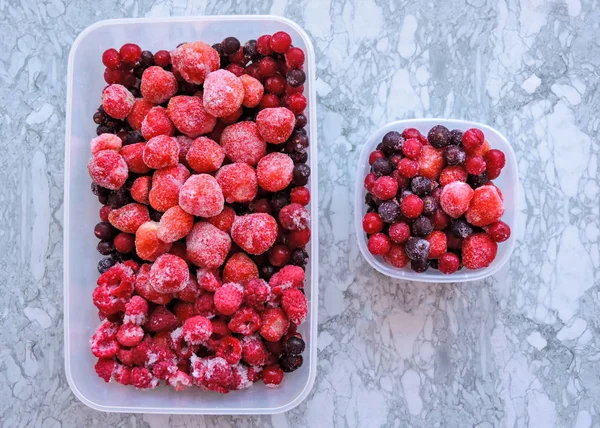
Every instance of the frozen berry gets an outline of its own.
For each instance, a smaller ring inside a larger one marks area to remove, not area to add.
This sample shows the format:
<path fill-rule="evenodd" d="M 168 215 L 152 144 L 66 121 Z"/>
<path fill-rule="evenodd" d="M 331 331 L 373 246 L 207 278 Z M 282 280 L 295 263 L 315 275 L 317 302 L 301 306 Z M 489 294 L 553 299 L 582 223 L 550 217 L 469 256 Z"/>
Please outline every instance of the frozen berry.
<path fill-rule="evenodd" d="M 286 81 L 288 85 L 295 88 L 301 86 L 305 83 L 306 79 L 306 75 L 303 70 L 299 69 L 293 69 L 286 72 Z"/>
<path fill-rule="evenodd" d="M 194 217 L 190 214 L 186 212 L 179 206 L 175 206 L 168 209 L 160 219 L 157 234 L 158 238 L 164 242 L 171 243 L 183 238 L 189 233 L 193 225 Z"/>
<path fill-rule="evenodd" d="M 405 246 L 405 250 L 407 255 L 409 259 L 414 260 L 425 260 L 429 257 L 430 247 L 430 243 L 425 239 L 416 237 L 412 237 L 407 240 Z"/>
<path fill-rule="evenodd" d="M 222 117 L 230 115 L 240 108 L 244 99 L 244 87 L 239 78 L 232 73 L 226 70 L 218 70 L 209 74 L 204 83 L 203 102 L 206 112 L 215 117 Z"/>
<path fill-rule="evenodd" d="M 183 210 L 195 216 L 210 217 L 217 215 L 223 210 L 224 202 L 223 192 L 216 179 L 207 174 L 194 175 L 187 179 L 183 185 L 179 194 L 179 204 Z"/>
<path fill-rule="evenodd" d="M 390 238 L 393 242 L 398 244 L 402 244 L 406 242 L 410 236 L 410 228 L 408 224 L 404 222 L 399 222 L 391 225 L 389 229 L 388 234 Z"/>
<path fill-rule="evenodd" d="M 431 217 L 433 225 L 435 230 L 442 230 L 446 228 L 450 223 L 450 217 L 441 209 L 437 209 L 433 214 Z"/>
<path fill-rule="evenodd" d="M 267 341 L 272 342 L 278 342 L 288 330 L 290 321 L 283 309 L 279 308 L 266 308 L 261 314 L 261 326 L 259 331 L 261 336 Z"/>
<path fill-rule="evenodd" d="M 117 209 L 112 210 L 109 215 L 109 222 L 116 228 L 125 233 L 135 233 L 142 224 L 150 220 L 148 209 L 144 204 L 132 203 Z"/>
<path fill-rule="evenodd" d="M 113 118 L 118 119 L 124 119 L 132 110 L 135 98 L 127 88 L 119 84 L 112 84 L 102 91 L 102 105 L 106 113 Z"/>
<path fill-rule="evenodd" d="M 385 158 L 385 155 L 383 151 L 379 150 L 374 150 L 376 151 L 371 152 L 369 156 L 369 165 L 373 165 L 373 164 L 376 160 Z"/>
<path fill-rule="evenodd" d="M 427 138 L 430 144 L 434 147 L 439 149 L 444 147 L 448 145 L 450 137 L 450 132 L 447 128 L 442 125 L 435 125 L 428 133 Z"/>
<path fill-rule="evenodd" d="M 473 229 L 471 225 L 470 225 L 465 221 L 461 219 L 456 220 L 452 220 L 449 227 L 449 233 L 453 236 L 457 238 L 465 238 L 473 233 Z"/>
<path fill-rule="evenodd" d="M 257 125 L 254 122 L 246 121 L 227 126 L 223 131 L 220 141 L 222 147 L 223 147 L 228 158 L 234 162 L 244 162 L 253 166 L 257 164 L 266 153 L 266 144 L 259 132 Z"/>
<path fill-rule="evenodd" d="M 484 141 L 484 135 L 482 131 L 475 128 L 471 128 L 464 132 L 462 139 L 462 144 L 466 151 L 474 150 L 481 145 Z"/>
<path fill-rule="evenodd" d="M 186 239 L 188 259 L 197 266 L 209 269 L 216 269 L 222 265 L 231 247 L 231 240 L 228 234 L 209 223 L 205 222 L 200 222 L 195 224 Z"/>
<path fill-rule="evenodd" d="M 282 307 L 290 320 L 293 324 L 298 325 L 302 324 L 305 320 L 308 312 L 307 300 L 303 292 L 295 288 L 291 288 L 284 291 L 281 300 Z"/>
<path fill-rule="evenodd" d="M 242 283 L 248 280 L 258 278 L 258 269 L 255 263 L 243 252 L 239 252 L 234 254 L 228 259 L 223 268 L 222 278 L 224 283 Z"/>
<path fill-rule="evenodd" d="M 304 186 L 308 183 L 311 172 L 310 167 L 305 164 L 298 164 L 294 166 L 293 175 L 293 183 L 297 186 Z"/>
<path fill-rule="evenodd" d="M 208 218 L 205 220 L 215 226 L 221 230 L 226 232 L 230 232 L 233 222 L 235 218 L 235 212 L 232 208 L 228 206 L 224 206 L 223 212 L 222 210 L 218 215 Z"/>
<path fill-rule="evenodd" d="M 292 355 L 299 355 L 303 353 L 305 348 L 305 344 L 304 340 L 298 337 L 290 336 L 284 343 L 284 350 L 287 354 Z"/>
<path fill-rule="evenodd" d="M 301 230 L 305 229 L 309 226 L 310 220 L 310 215 L 306 209 L 302 205 L 293 203 L 286 206 L 282 208 L 279 214 L 279 219 L 282 227 L 287 230 Z"/>
<path fill-rule="evenodd" d="M 430 259 L 436 259 L 442 256 L 447 250 L 447 243 L 446 234 L 440 231 L 432 231 L 430 235 L 426 238 L 430 245 L 430 249 L 429 256 Z"/>
<path fill-rule="evenodd" d="M 275 144 L 279 144 L 285 142 L 290 136 L 294 128 L 295 122 L 295 116 L 289 109 L 282 107 L 275 108 L 267 108 L 260 111 L 256 118 L 256 122 L 260 135 L 266 141 Z"/>
<path fill-rule="evenodd" d="M 430 264 L 429 260 L 425 259 L 420 259 L 418 260 L 411 260 L 411 269 L 416 272 L 418 273 L 422 273 L 426 271 L 429 268 Z"/>
<path fill-rule="evenodd" d="M 184 183 L 190 175 L 189 171 L 183 165 L 179 164 L 177 166 L 164 168 L 154 172 L 152 179 L 152 186 L 149 195 L 149 200 L 151 207 L 160 212 L 164 212 L 169 208 L 178 204 L 180 190 Z M 154 218 L 155 222 L 160 218 Z"/>
<path fill-rule="evenodd" d="M 379 214 L 372 212 L 366 214 L 363 219 L 362 224 L 363 230 L 368 234 L 374 234 L 380 232 L 383 228 L 383 222 Z"/>
<path fill-rule="evenodd" d="M 432 146 L 424 146 L 418 162 L 419 164 L 418 174 L 422 176 L 434 180 L 438 178 L 444 166 L 443 150 L 437 149 Z"/>
<path fill-rule="evenodd" d="M 399 132 L 395 131 L 391 131 L 384 135 L 381 145 L 383 151 L 387 154 L 400 153 L 402 150 L 403 144 L 405 140 Z"/>
<path fill-rule="evenodd" d="M 290 249 L 284 245 L 276 245 L 269 250 L 269 261 L 273 266 L 280 267 L 286 265 L 289 261 L 291 253 Z"/>
<path fill-rule="evenodd" d="M 423 208 L 423 203 L 422 199 L 415 195 L 411 194 L 403 198 L 400 205 L 400 209 L 403 215 L 408 218 L 412 219 L 416 218 L 422 214 Z"/>
<path fill-rule="evenodd" d="M 369 237 L 367 245 L 368 249 L 371 254 L 378 255 L 384 255 L 389 251 L 390 247 L 390 240 L 387 235 L 381 233 L 377 233 Z"/>
<path fill-rule="evenodd" d="M 175 96 L 169 100 L 167 111 L 168 116 L 178 130 L 182 133 L 187 135 L 193 139 L 201 135 L 210 133 L 214 128 L 216 124 L 216 118 L 207 113 L 204 108 L 202 98 L 195 96 Z"/>
<path fill-rule="evenodd" d="M 469 204 L 474 194 L 473 191 L 469 185 L 463 182 L 455 181 L 447 185 L 443 188 L 440 200 L 440 205 L 446 214 L 453 218 L 457 218 L 464 214 L 469 208 Z"/>
<path fill-rule="evenodd" d="M 190 344 L 201 344 L 209 338 L 213 332 L 213 328 L 211 322 L 206 317 L 202 316 L 194 316 L 186 320 L 183 325 L 183 336 L 185 341 Z"/>
<path fill-rule="evenodd" d="M 509 238 L 511 234 L 511 230 L 509 226 L 505 222 L 501 221 L 496 222 L 491 224 L 487 230 L 488 235 L 496 242 L 504 242 Z"/>
<path fill-rule="evenodd" d="M 102 150 L 93 156 L 88 163 L 88 172 L 94 183 L 107 189 L 116 190 L 122 187 L 127 179 L 128 175 L 128 169 L 127 164 L 120 154 L 113 150 Z"/>
<path fill-rule="evenodd" d="M 238 283 L 227 283 L 215 290 L 214 299 L 214 304 L 217 311 L 223 315 L 233 315 L 238 310 L 242 303 L 243 299 L 243 288 Z"/>
<path fill-rule="evenodd" d="M 486 226 L 498 221 L 504 212 L 504 205 L 496 187 L 491 185 L 487 185 L 475 189 L 466 214 L 466 220 L 475 226 Z"/>
<path fill-rule="evenodd" d="M 294 164 L 291 158 L 287 154 L 275 152 L 267 155 L 260 160 L 257 167 L 257 176 L 260 187 L 270 192 L 276 192 L 285 189 L 291 182 L 293 178 Z"/>
<path fill-rule="evenodd" d="M 398 182 L 394 178 L 387 176 L 382 176 L 377 179 L 373 186 L 372 193 L 380 199 L 383 200 L 387 200 L 391 199 L 396 196 L 396 194 L 398 191 Z"/>
<path fill-rule="evenodd" d="M 285 238 L 286 243 L 291 249 L 298 248 L 302 248 L 307 245 L 310 239 L 311 233 L 309 227 L 301 230 L 293 230 L 288 233 Z"/>
<path fill-rule="evenodd" d="M 288 33 L 281 31 L 275 33 L 271 36 L 270 43 L 270 47 L 274 52 L 278 53 L 282 53 L 282 54 L 286 52 L 290 46 L 292 42 L 290 35 Z"/>
<path fill-rule="evenodd" d="M 459 257 L 455 254 L 449 252 L 444 254 L 440 258 L 438 267 L 441 273 L 445 274 L 449 274 L 453 273 L 457 271 L 459 267 L 460 261 Z"/>
<path fill-rule="evenodd" d="M 284 291 L 289 288 L 303 288 L 304 278 L 305 280 L 305 274 L 303 269 L 297 266 L 288 265 L 282 268 L 280 271 L 273 275 L 269 282 L 269 286 L 271 287 L 271 292 L 276 296 L 281 296 Z"/>
<path fill-rule="evenodd" d="M 149 110 L 142 122 L 141 128 L 141 132 L 145 140 L 149 140 L 157 136 L 172 136 L 175 132 L 175 128 L 169 117 L 165 108 L 160 106 L 156 106 Z"/>
<path fill-rule="evenodd" d="M 407 157 L 416 161 L 420 156 L 422 150 L 422 146 L 421 142 L 417 139 L 413 138 L 406 140 L 402 146 L 402 153 Z"/>
<path fill-rule="evenodd" d="M 152 221 L 148 221 L 139 227 L 136 232 L 136 252 L 140 258 L 150 261 L 154 261 L 160 255 L 169 251 L 171 244 L 162 241 L 157 237 L 158 227 L 158 223 Z"/>
<path fill-rule="evenodd" d="M 278 228 L 276 220 L 268 214 L 264 213 L 255 213 L 236 218 L 231 229 L 231 235 L 233 239 L 242 249 L 250 254 L 257 255 L 264 253 L 273 245 L 277 236 L 277 232 Z"/>
<path fill-rule="evenodd" d="M 434 187 L 434 182 L 427 178 L 418 176 L 411 180 L 411 190 L 415 195 L 420 196 L 424 196 L 429 194 L 433 191 Z"/>
<path fill-rule="evenodd" d="M 419 165 L 417 161 L 412 160 L 408 158 L 404 158 L 399 161 L 397 168 L 400 175 L 407 178 L 411 178 L 416 176 L 418 172 Z"/>
<path fill-rule="evenodd" d="M 270 288 L 264 280 L 260 279 L 251 279 L 245 284 L 244 291 L 244 300 L 245 304 L 251 307 L 259 307 L 263 304 L 267 302 L 270 294 Z"/>
<path fill-rule="evenodd" d="M 466 160 L 465 165 L 465 169 L 468 174 L 477 175 L 483 173 L 486 169 L 486 163 L 483 157 L 479 156 L 469 156 Z"/>
<path fill-rule="evenodd" d="M 140 85 L 140 90 L 144 99 L 154 104 L 161 104 L 168 100 L 176 94 L 178 89 L 177 81 L 173 73 L 169 72 L 158 66 L 150 66 L 143 73 Z"/>
<path fill-rule="evenodd" d="M 150 275 L 150 282 L 152 287 L 159 293 L 172 293 L 180 291 L 185 287 L 189 277 L 189 272 L 187 264 L 184 260 L 179 257 L 169 254 L 163 254 L 156 259 L 155 263 L 151 266 Z"/>
<path fill-rule="evenodd" d="M 504 153 L 501 151 L 496 149 L 492 149 L 487 152 L 484 156 L 486 163 L 486 169 L 487 175 L 490 180 L 496 179 L 499 175 L 506 162 Z"/>
<path fill-rule="evenodd" d="M 464 163 L 466 159 L 466 155 L 463 149 L 456 145 L 451 145 L 446 147 L 444 151 L 444 160 L 446 161 L 447 165 L 454 166 L 460 165 Z"/>
<path fill-rule="evenodd" d="M 455 129 L 451 131 L 450 132 L 449 141 L 449 145 L 457 146 L 461 145 L 462 141 L 463 132 L 461 130 Z"/>
<path fill-rule="evenodd" d="M 411 227 L 412 235 L 420 237 L 425 237 L 432 233 L 433 229 L 433 225 L 431 221 L 428 217 L 422 216 L 418 216 L 413 222 Z"/>
<path fill-rule="evenodd" d="M 200 84 L 204 83 L 208 75 L 218 69 L 220 64 L 220 60 L 218 52 L 206 43 L 199 41 L 194 42 L 185 43 L 177 47 L 171 54 L 171 59 L 174 69 L 188 82 L 196 84 Z"/>
<path fill-rule="evenodd" d="M 121 64 L 121 58 L 117 50 L 113 48 L 103 51 L 102 58 L 102 62 L 107 68 L 115 70 L 119 68 Z"/>
<path fill-rule="evenodd" d="M 422 197 L 423 203 L 423 209 L 422 214 L 426 216 L 431 216 L 436 212 L 439 207 L 439 203 L 438 202 L 433 196 L 429 195 Z"/>
<path fill-rule="evenodd" d="M 497 243 L 492 240 L 487 233 L 476 233 L 464 239 L 462 246 L 462 264 L 468 269 L 478 269 L 488 267 L 496 257 L 497 251 Z"/>
<path fill-rule="evenodd" d="M 385 224 L 386 223 L 394 223 L 399 219 L 401 210 L 400 206 L 396 200 L 388 200 L 390 201 L 385 201 L 380 204 L 378 208 L 378 213 Z"/>
<path fill-rule="evenodd" d="M 478 188 L 485 185 L 489 182 L 489 179 L 485 170 L 482 174 L 478 175 L 468 175 L 467 179 L 467 183 L 474 188 Z"/>
<path fill-rule="evenodd" d="M 165 135 L 160 135 L 149 140 L 145 145 L 143 152 L 143 161 L 149 168 L 158 169 L 177 165 L 178 161 L 178 155 L 179 149 L 177 141 L 175 138 Z"/>
<path fill-rule="evenodd" d="M 218 183 L 222 190 L 222 193 L 227 203 L 233 203 L 235 202 L 244 203 L 252 201 L 256 196 L 258 190 L 257 175 L 254 169 L 249 165 L 245 163 L 233 163 L 224 166 L 219 169 L 215 176 Z"/>
<path fill-rule="evenodd" d="M 441 186 L 445 186 L 451 183 L 456 181 L 463 182 L 467 182 L 468 174 L 463 166 L 449 166 L 444 168 L 441 173 L 439 178 L 439 182 Z"/>
<path fill-rule="evenodd" d="M 405 250 L 405 246 L 401 244 L 392 243 L 389 250 L 383 257 L 384 261 L 390 264 L 395 267 L 400 268 L 405 266 L 410 261 L 406 254 Z"/>
<path fill-rule="evenodd" d="M 154 55 L 154 62 L 157 66 L 164 67 L 162 68 L 169 66 L 171 63 L 171 56 L 169 52 L 165 50 L 158 50 Z"/>
<path fill-rule="evenodd" d="M 211 173 L 217 171 L 222 164 L 225 157 L 225 150 L 214 141 L 206 137 L 199 137 L 193 141 L 186 156 L 186 159 L 190 167 L 195 171 L 199 173 Z"/>
<path fill-rule="evenodd" d="M 94 155 L 99 152 L 103 150 L 113 150 L 118 151 L 121 149 L 122 143 L 121 139 L 115 135 L 110 133 L 106 133 L 98 136 L 91 140 L 90 145 L 92 154 Z"/>
<path fill-rule="evenodd" d="M 146 143 L 136 143 L 134 144 L 126 145 L 118 152 L 122 156 L 126 163 L 129 171 L 138 174 L 145 174 L 150 172 L 151 168 L 146 165 L 143 159 L 143 155 Z"/>
<path fill-rule="evenodd" d="M 119 52 L 121 59 L 129 65 L 133 65 L 140 61 L 142 55 L 142 51 L 140 47 L 136 44 L 130 43 L 126 43 L 120 48 Z"/>
<path fill-rule="evenodd" d="M 245 74 L 239 77 L 244 89 L 244 97 L 242 103 L 243 107 L 252 108 L 257 107 L 264 94 L 264 88 L 260 81 L 255 78 Z"/>
<path fill-rule="evenodd" d="M 284 374 L 281 368 L 276 364 L 272 364 L 267 366 L 263 369 L 262 375 L 262 379 L 265 385 L 270 388 L 275 388 L 279 386 L 283 379 Z"/>

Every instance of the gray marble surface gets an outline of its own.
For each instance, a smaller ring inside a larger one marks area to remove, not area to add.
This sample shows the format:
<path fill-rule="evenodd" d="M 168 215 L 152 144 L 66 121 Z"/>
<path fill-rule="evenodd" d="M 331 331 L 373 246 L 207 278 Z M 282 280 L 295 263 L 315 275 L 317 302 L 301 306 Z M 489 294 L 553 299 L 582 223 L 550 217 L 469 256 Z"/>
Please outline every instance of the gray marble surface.
<path fill-rule="evenodd" d="M 600 286 L 599 154 L 600 96 L 597 87 L 600 71 L 600 6 L 598 0 L 477 0 L 387 1 L 277 0 L 266 2 L 170 0 L 18 1 L 0 1 L 0 220 L 0 294 L 0 425 L 8 427 L 77 427 L 98 426 L 133 427 L 331 427 L 596 427 L 600 426 Z M 289 17 L 303 26 L 312 38 L 317 52 L 320 147 L 320 214 L 321 282 L 319 324 L 319 372 L 313 391 L 305 402 L 287 414 L 259 417 L 211 417 L 105 414 L 87 408 L 72 395 L 64 375 L 62 341 L 62 195 L 66 65 L 70 44 L 83 28 L 104 18 L 232 13 L 270 13 Z M 507 136 L 518 154 L 522 195 L 518 242 L 509 264 L 499 274 L 482 282 L 443 286 L 393 281 L 374 272 L 361 257 L 356 247 L 351 215 L 355 164 L 362 142 L 376 128 L 395 119 L 425 116 L 463 118 L 491 124 Z"/>

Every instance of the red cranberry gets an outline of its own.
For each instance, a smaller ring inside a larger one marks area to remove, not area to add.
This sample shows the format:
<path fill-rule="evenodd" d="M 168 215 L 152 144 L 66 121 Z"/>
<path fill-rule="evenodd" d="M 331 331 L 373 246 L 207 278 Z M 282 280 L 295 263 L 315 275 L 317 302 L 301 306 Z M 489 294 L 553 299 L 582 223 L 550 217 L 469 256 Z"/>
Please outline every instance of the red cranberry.
<path fill-rule="evenodd" d="M 421 135 L 420 131 L 419 131 L 415 128 L 406 128 L 402 133 L 402 135 L 404 139 L 408 139 L 413 138 L 418 139 Z"/>
<path fill-rule="evenodd" d="M 508 224 L 502 221 L 498 221 L 489 226 L 487 232 L 494 242 L 503 242 L 507 240 L 511 234 L 511 230 Z"/>
<path fill-rule="evenodd" d="M 290 95 L 296 93 L 303 93 L 304 91 L 304 85 L 298 86 L 299 87 L 294 87 L 286 83 L 286 88 L 285 90 L 286 94 Z"/>
<path fill-rule="evenodd" d="M 297 187 L 291 190 L 290 197 L 292 203 L 297 203 L 303 206 L 307 206 L 310 201 L 310 192 L 308 188 L 304 187 Z"/>
<path fill-rule="evenodd" d="M 287 62 L 288 67 L 293 68 L 298 68 L 304 63 L 305 57 L 304 53 L 301 48 L 294 47 L 290 47 L 285 54 L 286 64 Z"/>
<path fill-rule="evenodd" d="M 277 69 L 277 63 L 272 57 L 266 57 L 259 60 L 258 64 L 259 74 L 264 77 L 272 76 L 276 73 Z"/>
<path fill-rule="evenodd" d="M 259 199 L 253 202 L 254 209 L 254 212 L 263 213 L 271 213 L 271 207 L 269 202 L 268 199 Z"/>
<path fill-rule="evenodd" d="M 279 107 L 280 105 L 280 99 L 276 96 L 278 95 L 266 93 L 268 94 L 264 94 L 259 104 L 259 109 L 272 108 Z"/>
<path fill-rule="evenodd" d="M 280 53 L 285 53 L 290 46 L 292 41 L 290 36 L 288 33 L 280 31 L 281 32 L 277 32 L 271 36 L 270 45 L 271 49 L 275 52 Z"/>
<path fill-rule="evenodd" d="M 277 365 L 273 364 L 267 366 L 263 369 L 262 376 L 263 382 L 268 386 L 275 386 L 279 385 L 282 381 L 284 375 L 282 369 Z"/>
<path fill-rule="evenodd" d="M 123 76 L 123 74 L 122 70 L 118 69 L 112 69 L 106 68 L 104 74 L 104 79 L 106 83 L 111 84 L 115 84 L 120 83 Z"/>
<path fill-rule="evenodd" d="M 119 68 L 121 64 L 121 58 L 118 51 L 114 48 L 110 48 L 105 51 L 102 55 L 102 63 L 109 69 L 115 70 Z"/>
<path fill-rule="evenodd" d="M 458 270 L 460 262 L 458 256 L 452 253 L 446 253 L 441 256 L 439 262 L 438 267 L 440 271 L 445 274 L 450 274 L 455 272 Z"/>
<path fill-rule="evenodd" d="M 226 67 L 226 69 L 238 77 L 239 77 L 245 73 L 245 71 L 244 67 L 238 64 L 232 63 Z"/>
<path fill-rule="evenodd" d="M 486 169 L 486 162 L 482 156 L 471 156 L 466 159 L 465 165 L 465 169 L 468 174 L 477 175 L 483 173 Z"/>
<path fill-rule="evenodd" d="M 366 233 L 371 235 L 380 232 L 383 228 L 383 222 L 379 214 L 375 213 L 376 212 L 372 212 L 366 214 L 363 219 L 362 223 L 363 229 Z"/>
<path fill-rule="evenodd" d="M 288 96 L 287 103 L 291 111 L 296 114 L 302 113 L 306 109 L 307 105 L 307 101 L 303 94 L 298 93 L 293 94 Z"/>
<path fill-rule="evenodd" d="M 137 63 L 140 59 L 142 54 L 142 50 L 137 44 L 127 43 L 121 47 L 119 52 L 122 59 L 125 63 L 129 65 L 133 65 Z"/>
<path fill-rule="evenodd" d="M 277 267 L 281 267 L 287 264 L 290 258 L 291 252 L 287 246 L 283 245 L 276 245 L 269 250 L 269 261 L 273 266 Z"/>
<path fill-rule="evenodd" d="M 273 52 L 270 46 L 271 39 L 271 35 L 262 35 L 264 36 L 260 36 L 257 40 L 257 50 L 261 55 L 268 56 L 272 54 Z"/>
<path fill-rule="evenodd" d="M 462 143 L 465 150 L 470 151 L 475 149 L 483 144 L 484 138 L 484 133 L 480 130 L 475 128 L 471 128 L 464 133 L 462 137 Z"/>
<path fill-rule="evenodd" d="M 390 250 L 391 246 L 390 240 L 385 234 L 381 233 L 377 233 L 373 235 L 368 239 L 367 247 L 370 253 L 374 255 L 384 255 Z"/>
<path fill-rule="evenodd" d="M 388 232 L 390 237 L 392 241 L 396 243 L 401 244 L 406 242 L 410 236 L 410 228 L 408 224 L 404 222 L 399 222 L 391 225 Z"/>
<path fill-rule="evenodd" d="M 243 48 L 239 48 L 237 52 L 234 53 L 229 55 L 228 58 L 231 63 L 235 63 L 240 65 L 244 65 L 246 64 L 248 60 L 244 53 L 244 52 Z"/>
<path fill-rule="evenodd" d="M 365 176 L 364 182 L 364 186 L 369 192 L 372 191 L 376 181 L 377 181 L 377 177 L 374 173 L 370 173 Z"/>
<path fill-rule="evenodd" d="M 171 57 L 169 52 L 165 50 L 158 50 L 154 55 L 154 63 L 158 66 L 165 68 L 171 64 Z"/>

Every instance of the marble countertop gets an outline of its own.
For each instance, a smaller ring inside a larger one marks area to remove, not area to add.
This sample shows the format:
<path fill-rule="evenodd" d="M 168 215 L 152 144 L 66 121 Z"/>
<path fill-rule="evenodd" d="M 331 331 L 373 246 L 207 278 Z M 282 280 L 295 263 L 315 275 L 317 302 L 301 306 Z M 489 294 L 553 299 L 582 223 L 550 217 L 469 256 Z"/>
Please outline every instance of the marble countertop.
<path fill-rule="evenodd" d="M 600 427 L 600 255 L 599 170 L 598 161 L 600 44 L 598 34 L 600 7 L 597 0 L 511 0 L 351 1 L 313 0 L 254 2 L 163 0 L 99 0 L 95 2 L 51 0 L 0 3 L 0 96 L 4 101 L 0 106 L 0 217 L 4 223 L 0 231 L 0 290 L 0 425 L 8 427 L 110 426 L 129 427 L 332 427 Z M 316 46 L 320 157 L 320 248 L 319 369 L 314 389 L 302 404 L 286 414 L 258 417 L 219 417 L 106 414 L 89 409 L 75 398 L 65 380 L 63 364 L 62 275 L 63 161 L 66 67 L 69 48 L 76 35 L 89 24 L 105 18 L 232 13 L 269 13 L 288 16 L 306 29 Z M 521 193 L 518 242 L 509 264 L 492 278 L 480 282 L 455 285 L 431 285 L 390 280 L 372 270 L 357 251 L 352 220 L 352 194 L 358 151 L 368 135 L 381 125 L 397 119 L 425 116 L 462 118 L 487 123 L 501 131 L 513 143 L 519 162 Z"/>

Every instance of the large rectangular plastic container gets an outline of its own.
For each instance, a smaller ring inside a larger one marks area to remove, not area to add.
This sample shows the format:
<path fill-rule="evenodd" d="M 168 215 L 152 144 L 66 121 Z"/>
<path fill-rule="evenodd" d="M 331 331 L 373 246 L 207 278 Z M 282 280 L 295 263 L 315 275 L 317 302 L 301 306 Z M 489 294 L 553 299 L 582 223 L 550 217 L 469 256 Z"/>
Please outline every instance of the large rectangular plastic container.
<path fill-rule="evenodd" d="M 432 283 L 455 283 L 480 280 L 494 274 L 508 261 L 515 245 L 519 197 L 518 198 L 519 185 L 516 155 L 507 139 L 495 129 L 486 125 L 469 121 L 435 118 L 402 120 L 390 123 L 381 128 L 371 135 L 362 148 L 358 163 L 355 187 L 355 228 L 359 248 L 363 256 L 372 267 L 381 273 L 390 277 L 405 280 Z M 367 211 L 367 206 L 364 201 L 366 194 L 364 186 L 364 178 L 370 171 L 368 160 L 369 155 L 381 141 L 384 135 L 391 131 L 401 132 L 406 128 L 415 128 L 425 135 L 434 126 L 440 124 L 450 129 L 458 129 L 465 131 L 470 128 L 478 128 L 482 130 L 491 147 L 505 152 L 506 164 L 500 176 L 493 181 L 503 193 L 505 210 L 502 220 L 508 224 L 512 230 L 511 236 L 507 241 L 498 244 L 498 255 L 489 267 L 477 270 L 462 269 L 450 275 L 445 275 L 434 269 L 429 269 L 423 273 L 413 272 L 410 267 L 396 268 L 384 262 L 382 257 L 376 257 L 367 250 L 367 239 L 362 227 L 362 219 Z"/>
<path fill-rule="evenodd" d="M 314 50 L 306 33 L 296 24 L 284 18 L 272 16 L 205 16 L 197 17 L 107 20 L 99 22 L 85 29 L 74 42 L 69 56 L 66 122 L 64 217 L 64 327 L 65 369 L 68 382 L 75 395 L 86 405 L 101 411 L 185 414 L 267 414 L 284 412 L 298 405 L 310 392 L 315 379 L 317 362 L 318 252 L 317 135 Z M 148 50 L 172 49 L 182 42 L 200 40 L 214 44 L 229 36 L 234 36 L 243 41 L 285 30 L 291 35 L 294 44 L 306 52 L 305 70 L 307 77 L 304 90 L 309 103 L 306 113 L 308 120 L 307 130 L 310 140 L 309 164 L 312 171 L 309 186 L 311 192 L 312 238 L 309 249 L 310 261 L 307 267 L 306 295 L 309 302 L 309 313 L 306 321 L 299 329 L 307 344 L 303 366 L 294 373 L 287 374 L 283 383 L 277 390 L 268 389 L 260 382 L 251 388 L 223 395 L 191 388 L 184 392 L 176 392 L 168 386 L 149 391 L 141 391 L 112 382 L 108 385 L 94 373 L 95 359 L 89 348 L 89 342 L 99 322 L 96 309 L 91 297 L 98 275 L 96 267 L 100 257 L 95 249 L 97 241 L 93 233 L 94 225 L 99 221 L 98 212 L 100 206 L 90 190 L 91 181 L 86 167 L 90 154 L 89 141 L 96 135 L 92 115 L 100 104 L 101 91 L 104 86 L 101 53 L 109 47 L 118 47 L 127 42 L 136 43 Z"/>

